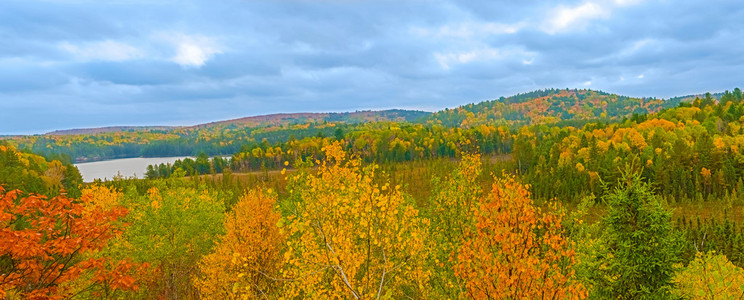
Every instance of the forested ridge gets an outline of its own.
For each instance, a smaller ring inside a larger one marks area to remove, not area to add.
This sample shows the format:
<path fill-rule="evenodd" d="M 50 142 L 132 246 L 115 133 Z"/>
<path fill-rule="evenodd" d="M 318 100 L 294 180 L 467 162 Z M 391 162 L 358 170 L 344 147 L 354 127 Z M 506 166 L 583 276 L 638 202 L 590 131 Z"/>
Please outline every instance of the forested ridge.
<path fill-rule="evenodd" d="M 636 98 L 590 90 L 568 89 L 546 89 L 448 109 L 433 113 L 405 110 L 366 111 L 348 113 L 314 113 L 280 114 L 243 118 L 185 127 L 132 127 L 84 129 L 55 132 L 43 135 L 5 137 L 21 149 L 27 149 L 49 158 L 72 162 L 80 162 L 132 157 L 195 156 L 202 152 L 212 156 L 233 154 L 247 144 L 275 143 L 315 136 L 323 137 L 344 135 L 349 132 L 369 130 L 368 125 L 374 128 L 395 122 L 396 127 L 421 125 L 430 130 L 438 130 L 437 125 L 447 128 L 470 128 L 478 125 L 507 126 L 513 130 L 524 125 L 545 124 L 554 124 L 558 126 L 579 126 L 591 121 L 614 122 L 639 114 L 653 113 L 665 108 L 676 107 L 682 100 L 691 101 L 690 96 L 662 100 L 654 98 Z"/>
<path fill-rule="evenodd" d="M 544 90 L 438 112 L 413 122 L 392 120 L 354 123 L 328 121 L 253 127 L 208 127 L 193 129 L 186 138 L 177 131 L 140 131 L 79 135 L 19 138 L 0 142 L 0 297 L 11 299 L 234 299 L 243 298 L 456 299 L 739 299 L 744 292 L 744 97 L 738 88 L 730 92 L 664 100 L 625 97 L 589 90 Z M 124 178 L 83 184 L 67 150 L 109 151 L 125 144 L 136 149 L 184 145 L 197 156 L 169 165 L 149 166 L 146 179 Z M 31 142 L 45 141 L 43 157 L 21 148 Z M 230 150 L 231 158 L 212 157 Z"/>
<path fill-rule="evenodd" d="M 57 159 L 68 162 L 82 162 L 135 157 L 193 156 L 203 152 L 210 155 L 228 155 L 234 153 L 244 144 L 264 141 L 275 142 L 286 140 L 291 137 L 298 138 L 314 135 L 332 135 L 338 126 L 353 126 L 360 123 L 385 121 L 410 122 L 421 119 L 431 113 L 408 110 L 384 110 L 382 111 L 361 111 L 346 113 L 312 113 L 278 114 L 243 118 L 185 127 L 125 127 L 127 126 L 56 131 L 42 135 L 16 136 L 3 138 L 21 149 L 25 149 L 52 159 Z"/>

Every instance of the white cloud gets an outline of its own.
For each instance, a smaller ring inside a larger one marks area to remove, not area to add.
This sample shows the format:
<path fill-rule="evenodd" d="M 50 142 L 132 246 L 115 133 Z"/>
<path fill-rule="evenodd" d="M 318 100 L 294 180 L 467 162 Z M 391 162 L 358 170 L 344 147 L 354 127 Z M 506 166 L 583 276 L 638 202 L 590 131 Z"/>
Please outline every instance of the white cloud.
<path fill-rule="evenodd" d="M 609 18 L 614 10 L 618 8 L 640 4 L 643 0 L 595 0 L 591 1 L 587 1 L 577 6 L 570 7 L 564 6 L 560 6 L 556 8 L 552 8 L 546 12 L 547 17 L 541 28 L 545 33 L 553 34 L 582 29 L 589 25 L 591 20 L 605 19 Z"/>
<path fill-rule="evenodd" d="M 587 87 L 592 85 L 592 81 L 587 81 L 583 83 L 583 86 Z"/>
<path fill-rule="evenodd" d="M 463 22 L 459 23 L 445 25 L 435 29 L 430 29 L 418 27 L 413 28 L 410 30 L 413 34 L 426 37 L 447 38 L 461 38 L 465 39 L 487 35 L 491 35 L 514 34 L 518 32 L 526 26 L 524 22 L 509 24 L 490 22 Z"/>
<path fill-rule="evenodd" d="M 475 60 L 492 60 L 501 58 L 503 56 L 502 52 L 497 49 L 489 48 L 478 49 L 464 52 L 450 53 L 434 53 L 435 58 L 442 68 L 446 70 L 450 68 L 453 63 L 465 64 Z"/>
<path fill-rule="evenodd" d="M 171 43 L 175 50 L 175 55 L 170 58 L 170 60 L 184 67 L 195 67 L 197 68 L 202 66 L 215 55 L 223 53 L 223 47 L 213 38 L 200 35 L 172 34 L 164 35 L 165 40 Z"/>
<path fill-rule="evenodd" d="M 634 5 L 638 4 L 644 0 L 614 0 L 614 3 L 619 6 L 627 6 Z"/>
<path fill-rule="evenodd" d="M 465 64 L 477 61 L 486 61 L 501 60 L 509 58 L 519 59 L 524 64 L 531 64 L 534 60 L 534 53 L 529 52 L 521 49 L 498 49 L 485 47 L 467 51 L 444 53 L 434 53 L 434 57 L 439 64 L 443 69 L 448 70 L 455 64 Z"/>
<path fill-rule="evenodd" d="M 637 76 L 638 79 L 642 79 L 646 76 L 643 74 L 641 74 Z"/>
<path fill-rule="evenodd" d="M 511 24 L 506 24 L 490 22 L 479 23 L 473 22 L 468 22 L 455 25 L 446 25 L 439 28 L 436 33 L 436 36 L 441 37 L 447 37 L 468 38 L 474 36 L 490 35 L 513 34 L 517 32 L 525 26 L 521 23 Z"/>
<path fill-rule="evenodd" d="M 109 40 L 97 42 L 91 42 L 75 45 L 68 42 L 61 42 L 58 47 L 72 54 L 78 59 L 86 61 L 92 60 L 115 61 L 123 61 L 135 59 L 143 57 L 144 53 L 139 49 L 125 43 Z"/>
<path fill-rule="evenodd" d="M 597 3 L 591 2 L 585 2 L 584 4 L 574 7 L 559 7 L 552 18 L 548 19 L 543 26 L 543 30 L 548 33 L 553 34 L 571 29 L 575 27 L 581 27 L 585 26 L 589 20 L 604 18 L 608 17 L 610 14 L 610 10 L 606 7 Z"/>

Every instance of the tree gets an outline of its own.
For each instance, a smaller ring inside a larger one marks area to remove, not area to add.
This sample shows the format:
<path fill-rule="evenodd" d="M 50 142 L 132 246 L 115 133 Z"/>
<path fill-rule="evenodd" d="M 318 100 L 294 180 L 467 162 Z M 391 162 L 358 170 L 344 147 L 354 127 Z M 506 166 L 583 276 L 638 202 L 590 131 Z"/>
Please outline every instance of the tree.
<path fill-rule="evenodd" d="M 551 299 L 582 298 L 586 296 L 586 292 L 582 284 L 575 280 L 573 266 L 576 262 L 571 242 L 563 236 L 562 219 L 564 214 L 559 212 L 558 206 L 554 207 L 556 212 L 544 213 L 533 204 L 526 186 L 516 182 L 514 178 L 508 176 L 503 179 L 497 179 L 490 194 L 480 200 L 474 212 L 475 228 L 465 233 L 462 244 L 456 258 L 455 273 L 464 281 L 468 296 L 477 299 Z"/>
<path fill-rule="evenodd" d="M 221 237 L 215 248 L 214 252 L 204 257 L 199 264 L 201 275 L 195 279 L 195 284 L 199 290 L 202 297 L 209 299 L 238 299 L 242 296 L 252 296 L 257 298 L 271 293 L 279 283 L 268 277 L 276 275 L 281 263 L 281 249 L 284 242 L 282 234 L 277 226 L 280 216 L 274 209 L 276 197 L 271 191 L 267 192 L 252 190 L 243 196 L 227 215 L 224 223 L 226 234 Z"/>
<path fill-rule="evenodd" d="M 225 210 L 221 201 L 215 200 L 213 193 L 185 186 L 189 183 L 182 177 L 184 171 L 177 169 L 171 179 L 154 182 L 155 187 L 149 188 L 144 196 L 131 189 L 124 194 L 122 201 L 132 210 L 126 221 L 132 223 L 110 255 L 131 257 L 134 261 L 148 263 L 153 266 L 156 272 L 143 296 L 147 298 L 182 298 L 195 297 L 199 293 L 190 279 L 198 273 L 197 263 L 203 256 L 212 252 L 215 237 L 223 233 L 222 221 Z"/>
<path fill-rule="evenodd" d="M 698 252 L 692 262 L 674 276 L 675 287 L 674 295 L 682 299 L 741 299 L 744 294 L 744 269 L 737 267 L 727 259 L 725 255 L 717 254 L 713 251 L 705 253 Z"/>
<path fill-rule="evenodd" d="M 600 238 L 600 249 L 596 249 L 594 256 L 596 260 L 595 268 L 591 278 L 595 285 L 594 293 L 598 296 L 604 298 L 629 299 L 656 299 L 669 297 L 669 293 L 681 250 L 678 233 L 673 230 L 671 222 L 671 213 L 664 208 L 647 183 L 642 182 L 640 175 L 625 171 L 616 187 L 603 198 L 609 209 L 603 221 L 604 230 Z"/>
<path fill-rule="evenodd" d="M 379 297 L 407 298 L 425 298 L 429 274 L 424 268 L 427 253 L 424 246 L 426 222 L 418 216 L 418 211 L 403 197 L 398 186 L 392 187 L 382 179 L 380 184 L 375 183 L 376 164 L 362 168 L 360 159 L 348 158 L 338 142 L 323 148 L 327 158 L 320 166 L 317 174 L 301 173 L 290 179 L 295 182 L 290 185 L 290 198 L 294 205 L 291 209 L 292 214 L 286 218 L 287 241 L 286 266 L 280 279 L 291 282 L 284 291 L 285 297 L 326 298 L 338 297 L 356 299 Z"/>
<path fill-rule="evenodd" d="M 210 170 L 210 165 L 209 158 L 205 152 L 200 152 L 196 158 L 195 163 L 195 167 L 197 174 L 208 174 Z"/>
<path fill-rule="evenodd" d="M 156 179 L 159 175 L 158 171 L 155 170 L 155 166 L 154 168 L 153 165 L 148 165 L 146 169 L 146 171 L 145 175 L 147 179 Z"/>
<path fill-rule="evenodd" d="M 17 190 L 7 192 L 0 185 L 0 298 L 12 298 L 16 296 L 31 299 L 61 299 L 96 285 L 106 285 L 107 290 L 132 290 L 137 288 L 137 283 L 130 273 L 134 265 L 124 260 L 117 261 L 89 256 L 108 245 L 109 240 L 122 232 L 121 223 L 116 222 L 128 213 L 122 206 L 104 210 L 100 206 L 85 207 L 90 198 L 74 199 L 62 195 L 49 199 L 45 196 L 33 194 L 19 198 L 22 192 Z M 83 282 L 75 282 L 82 278 L 89 278 Z"/>
<path fill-rule="evenodd" d="M 456 276 L 454 266 L 456 262 L 455 257 L 461 246 L 464 233 L 474 229 L 473 212 L 478 200 L 483 196 L 478 178 L 482 171 L 480 154 L 467 154 L 462 157 L 459 167 L 449 177 L 442 180 L 435 178 L 432 183 L 434 189 L 431 200 L 429 216 L 431 220 L 431 238 L 427 240 L 432 253 L 430 269 L 434 271 L 431 284 L 434 293 L 443 298 L 456 298 L 462 295 L 464 291 L 464 282 Z"/>

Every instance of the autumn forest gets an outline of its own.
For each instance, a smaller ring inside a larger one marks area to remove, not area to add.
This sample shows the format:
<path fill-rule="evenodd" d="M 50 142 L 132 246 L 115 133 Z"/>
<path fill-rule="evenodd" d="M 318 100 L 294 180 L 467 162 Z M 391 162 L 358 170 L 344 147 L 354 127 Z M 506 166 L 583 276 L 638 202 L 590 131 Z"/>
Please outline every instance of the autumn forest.
<path fill-rule="evenodd" d="M 183 127 L 116 127 L 0 137 L 0 299 L 742 299 L 744 292 L 744 94 L 737 88 L 729 91 L 662 99 L 629 97 L 587 89 L 545 89 L 434 112 L 398 110 L 268 115 Z M 172 164 L 149 165 L 140 178 L 123 176 L 86 183 L 74 164 L 126 157 L 191 156 Z"/>

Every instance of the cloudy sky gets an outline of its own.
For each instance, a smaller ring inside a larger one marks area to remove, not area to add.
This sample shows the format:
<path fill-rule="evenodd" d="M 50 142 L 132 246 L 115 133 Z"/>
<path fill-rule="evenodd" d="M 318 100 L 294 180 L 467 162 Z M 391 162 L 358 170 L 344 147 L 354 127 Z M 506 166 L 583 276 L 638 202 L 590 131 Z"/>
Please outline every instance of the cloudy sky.
<path fill-rule="evenodd" d="M 739 0 L 685 1 L 681 0 L 483 1 L 355 1 L 351 0 L 277 1 L 64 0 L 52 1 L 1 0 L 0 11 L 0 134 L 41 133 L 56 129 L 121 125 L 186 125 L 267 113 L 338 111 L 393 108 L 433 110 L 544 88 L 590 88 L 631 96 L 668 97 L 708 91 L 721 91 L 744 85 L 744 7 Z"/>

